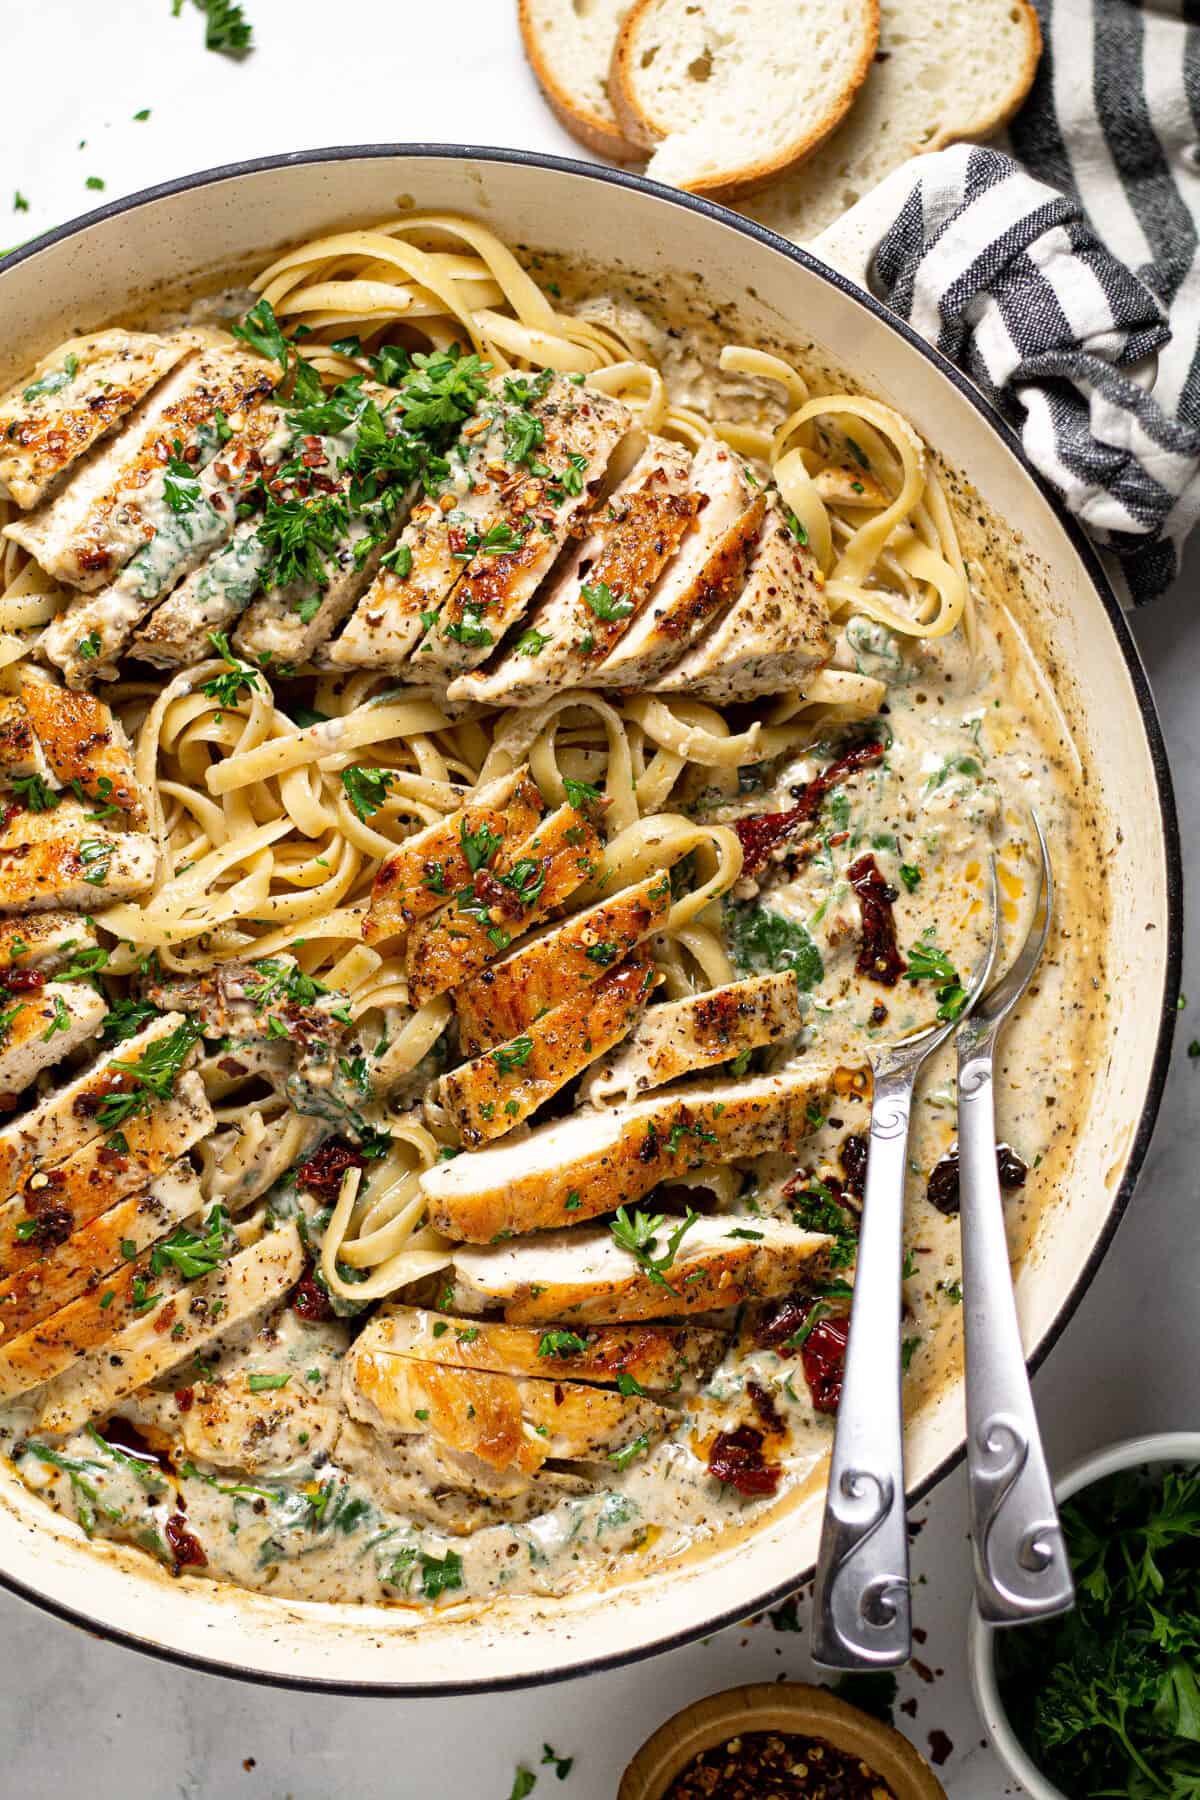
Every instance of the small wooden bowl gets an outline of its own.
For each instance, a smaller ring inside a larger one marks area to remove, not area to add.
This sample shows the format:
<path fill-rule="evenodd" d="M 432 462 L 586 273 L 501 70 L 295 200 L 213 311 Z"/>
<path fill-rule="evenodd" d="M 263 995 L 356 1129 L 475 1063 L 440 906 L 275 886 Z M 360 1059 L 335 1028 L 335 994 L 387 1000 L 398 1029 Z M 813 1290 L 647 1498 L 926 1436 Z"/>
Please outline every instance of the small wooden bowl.
<path fill-rule="evenodd" d="M 661 1726 L 636 1754 L 623 1777 L 616 1800 L 662 1800 L 669 1786 L 699 1753 L 743 1732 L 773 1732 L 818 1738 L 857 1755 L 890 1787 L 899 1800 L 946 1800 L 944 1788 L 922 1757 L 900 1733 L 836 1697 L 826 1689 L 795 1683 L 761 1683 L 735 1688 L 691 1704 Z"/>

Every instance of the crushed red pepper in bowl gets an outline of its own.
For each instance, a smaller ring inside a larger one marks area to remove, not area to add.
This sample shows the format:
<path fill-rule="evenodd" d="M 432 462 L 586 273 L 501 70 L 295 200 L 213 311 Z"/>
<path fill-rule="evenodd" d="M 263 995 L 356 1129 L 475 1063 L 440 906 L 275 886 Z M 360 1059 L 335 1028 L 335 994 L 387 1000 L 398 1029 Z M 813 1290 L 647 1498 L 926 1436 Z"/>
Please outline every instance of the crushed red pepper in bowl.
<path fill-rule="evenodd" d="M 774 1731 L 739 1733 L 720 1744 L 701 1751 L 675 1778 L 663 1800 L 898 1800 L 893 1789 L 854 1752 L 843 1750 L 822 1739 Z"/>

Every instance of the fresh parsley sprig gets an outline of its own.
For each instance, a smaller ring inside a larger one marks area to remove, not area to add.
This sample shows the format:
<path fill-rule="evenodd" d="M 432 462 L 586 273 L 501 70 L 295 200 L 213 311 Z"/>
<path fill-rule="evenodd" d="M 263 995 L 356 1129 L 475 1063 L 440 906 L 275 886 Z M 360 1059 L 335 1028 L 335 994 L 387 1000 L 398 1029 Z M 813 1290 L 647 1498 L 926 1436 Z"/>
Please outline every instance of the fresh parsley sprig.
<path fill-rule="evenodd" d="M 658 1234 L 666 1222 L 666 1215 L 651 1215 L 635 1207 L 631 1215 L 622 1205 L 610 1223 L 610 1231 L 616 1243 L 634 1257 L 642 1270 L 652 1282 L 665 1288 L 678 1297 L 678 1290 L 667 1281 L 665 1272 L 673 1266 L 684 1236 L 698 1221 L 699 1215 L 689 1207 L 684 1217 L 668 1235 L 665 1247 L 659 1251 Z"/>

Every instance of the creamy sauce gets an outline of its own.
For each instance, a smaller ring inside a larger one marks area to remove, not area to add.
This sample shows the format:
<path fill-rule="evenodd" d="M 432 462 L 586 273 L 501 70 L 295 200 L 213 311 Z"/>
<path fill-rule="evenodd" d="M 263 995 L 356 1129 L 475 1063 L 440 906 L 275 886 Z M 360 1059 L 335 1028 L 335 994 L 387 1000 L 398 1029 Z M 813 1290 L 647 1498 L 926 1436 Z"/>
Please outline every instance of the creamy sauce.
<path fill-rule="evenodd" d="M 524 1523 L 485 1522 L 465 1536 L 413 1517 L 403 1500 L 411 1472 L 390 1463 L 337 1406 L 342 1361 L 355 1329 L 353 1317 L 312 1325 L 286 1309 L 228 1339 L 217 1362 L 183 1370 L 119 1408 L 150 1447 L 176 1447 L 170 1464 L 137 1461 L 90 1427 L 55 1445 L 50 1460 L 26 1447 L 16 1463 L 23 1480 L 98 1536 L 138 1545 L 171 1566 L 168 1521 L 181 1519 L 207 1558 L 202 1573 L 282 1596 L 420 1605 L 486 1598 L 504 1590 L 552 1594 L 688 1550 L 780 1503 L 742 1499 L 707 1473 L 713 1435 L 756 1420 L 745 1389 L 756 1382 L 786 1424 L 781 1495 L 798 1494 L 829 1447 L 833 1419 L 815 1410 L 798 1355 L 754 1346 L 748 1317 L 729 1320 L 730 1348 L 699 1392 L 681 1394 L 677 1428 L 626 1467 L 596 1466 L 594 1492 L 568 1495 Z M 779 855 L 726 901 L 726 941 L 742 973 L 793 963 L 806 1005 L 800 1042 L 756 1057 L 755 1067 L 780 1068 L 808 1058 L 860 1067 L 868 1048 L 929 1022 L 938 1004 L 933 980 L 882 986 L 855 973 L 861 919 L 846 871 L 868 851 L 892 889 L 899 946 L 906 955 L 924 938 L 966 979 L 986 934 L 988 857 L 997 856 L 1006 945 L 1021 942 L 1034 901 L 1028 810 L 1037 808 L 1064 896 L 1040 974 L 1004 1039 L 997 1089 L 1000 1134 L 1029 1166 L 1027 1184 L 1008 1209 L 1015 1256 L 1060 1180 L 1100 1039 L 1106 902 L 1073 752 L 1028 646 L 998 599 L 975 594 L 975 632 L 935 642 L 901 641 L 866 618 L 846 621 L 834 663 L 886 682 L 886 756 L 836 789 L 820 816 L 816 853 L 798 864 Z M 905 1333 L 911 1403 L 939 1387 L 957 1368 L 960 1302 L 957 1222 L 927 1200 L 927 1176 L 955 1140 L 954 1072 L 948 1047 L 924 1072 L 913 1117 L 906 1227 Z M 744 378 L 713 378 L 714 346 L 731 332 L 693 322 L 685 335 L 669 335 L 655 322 L 652 300 L 620 306 L 621 325 L 661 363 L 681 401 L 752 418 L 765 390 Z M 717 821 L 784 809 L 840 749 L 837 735 L 807 754 L 749 767 L 692 792 L 695 815 Z M 771 1155 L 743 1167 L 735 1210 L 748 1232 L 763 1214 L 793 1217 L 795 1162 Z M 834 1178 L 846 1136 L 866 1132 L 867 1104 L 852 1088 L 807 1143 L 803 1167 L 819 1180 Z M 233 1412 L 247 1380 L 255 1395 L 252 1456 L 221 1455 L 212 1428 L 196 1424 L 215 1391 Z M 326 1216 L 282 1183 L 268 1199 L 281 1218 L 297 1216 L 315 1248 Z M 0 1445 L 20 1453 L 26 1419 L 18 1405 L 0 1416 Z M 241 580 L 237 540 L 223 562 Z M 313 1091 L 303 1110 L 339 1106 Z M 605 301 L 582 308 L 602 318 L 614 312 Z"/>

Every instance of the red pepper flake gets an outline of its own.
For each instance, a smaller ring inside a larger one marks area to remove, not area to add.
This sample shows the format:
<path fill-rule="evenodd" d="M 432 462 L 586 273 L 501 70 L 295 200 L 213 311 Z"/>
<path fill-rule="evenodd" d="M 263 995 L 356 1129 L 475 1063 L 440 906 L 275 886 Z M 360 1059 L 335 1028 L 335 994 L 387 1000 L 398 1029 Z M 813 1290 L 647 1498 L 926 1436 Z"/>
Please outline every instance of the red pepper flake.
<path fill-rule="evenodd" d="M 894 987 L 908 966 L 897 945 L 893 906 L 898 894 L 883 878 L 873 855 L 865 854 L 848 868 L 848 880 L 859 900 L 863 924 L 863 938 L 856 965 L 857 972 L 885 986 Z"/>
<path fill-rule="evenodd" d="M 740 1732 L 697 1753 L 671 1782 L 663 1800 L 801 1800 L 818 1795 L 827 1800 L 896 1800 L 895 1791 L 857 1752 L 805 1734 L 773 1732 Z"/>
<path fill-rule="evenodd" d="M 172 1299 L 159 1308 L 153 1323 L 153 1329 L 156 1334 L 163 1334 L 173 1322 L 177 1309 L 176 1301 Z"/>
<path fill-rule="evenodd" d="M 72 1234 L 74 1227 L 74 1217 L 68 1208 L 52 1206 L 39 1207 L 31 1196 L 27 1201 L 27 1214 L 33 1217 L 33 1228 L 29 1235 L 21 1241 L 42 1250 L 50 1250 L 67 1241 Z"/>
<path fill-rule="evenodd" d="M 324 1144 L 297 1169 L 297 1183 L 331 1202 L 336 1201 L 344 1174 L 350 1168 L 365 1169 L 366 1157 L 343 1139 L 333 1138 Z"/>
<path fill-rule="evenodd" d="M 313 1268 L 311 1264 L 293 1288 L 290 1301 L 291 1309 L 300 1317 L 310 1323 L 324 1322 L 334 1316 L 333 1307 L 327 1294 L 317 1281 Z"/>
<path fill-rule="evenodd" d="M 176 1513 L 166 1520 L 164 1534 L 171 1551 L 177 1570 L 189 1566 L 205 1566 L 208 1558 L 198 1540 L 187 1528 L 182 1514 Z"/>
<path fill-rule="evenodd" d="M 785 841 L 799 826 L 812 822 L 817 818 L 826 795 L 832 787 L 883 757 L 885 749 L 883 742 L 873 740 L 859 745 L 834 762 L 804 788 L 796 806 L 783 812 L 758 814 L 736 821 L 734 827 L 743 848 L 743 874 L 752 874 L 765 864 L 773 850 Z"/>
<path fill-rule="evenodd" d="M 744 1424 L 731 1433 L 718 1433 L 712 1444 L 708 1461 L 709 1473 L 720 1482 L 749 1497 L 771 1495 L 776 1491 L 781 1472 L 778 1467 L 767 1463 L 762 1452 L 764 1433 Z"/>
<path fill-rule="evenodd" d="M 823 1318 L 814 1325 L 801 1350 L 802 1366 L 815 1411 L 828 1414 L 836 1413 L 840 1402 L 849 1329 L 848 1316 L 840 1315 Z"/>
<path fill-rule="evenodd" d="M 175 1391 L 174 1396 L 179 1411 L 186 1413 L 192 1409 L 194 1402 L 194 1387 L 188 1386 Z"/>

